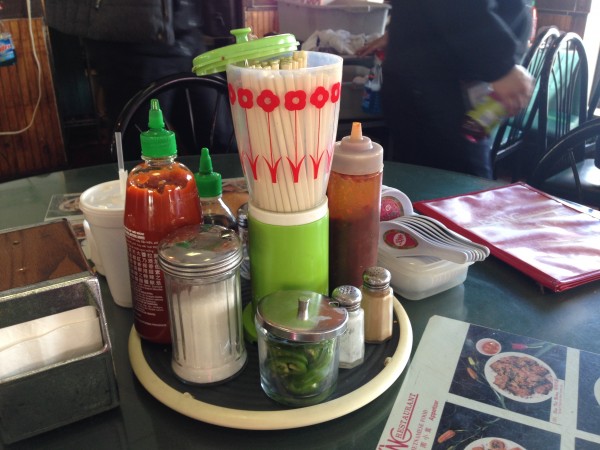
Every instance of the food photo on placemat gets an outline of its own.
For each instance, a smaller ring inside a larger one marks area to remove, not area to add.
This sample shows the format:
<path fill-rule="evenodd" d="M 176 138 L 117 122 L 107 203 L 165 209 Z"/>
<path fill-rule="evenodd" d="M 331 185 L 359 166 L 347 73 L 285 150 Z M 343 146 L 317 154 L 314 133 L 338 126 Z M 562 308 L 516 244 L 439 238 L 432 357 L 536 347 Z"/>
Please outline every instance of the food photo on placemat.
<path fill-rule="evenodd" d="M 471 326 L 466 337 L 449 392 L 471 399 L 544 420 L 551 420 L 553 407 L 562 403 L 562 386 L 564 382 L 567 353 L 565 347 L 524 337 L 517 338 L 509 333 L 475 326 Z M 494 355 L 488 350 L 498 350 Z"/>

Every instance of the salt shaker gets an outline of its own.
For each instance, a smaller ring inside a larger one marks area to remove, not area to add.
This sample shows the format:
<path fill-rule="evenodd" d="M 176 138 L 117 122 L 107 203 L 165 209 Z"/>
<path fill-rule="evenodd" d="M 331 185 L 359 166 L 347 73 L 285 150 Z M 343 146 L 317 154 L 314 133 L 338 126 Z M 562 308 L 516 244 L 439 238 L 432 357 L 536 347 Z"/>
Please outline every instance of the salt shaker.
<path fill-rule="evenodd" d="M 347 369 L 353 368 L 363 363 L 365 350 L 364 335 L 364 311 L 361 307 L 362 292 L 357 287 L 349 285 L 343 285 L 334 289 L 332 293 L 332 299 L 342 307 L 346 309 L 348 313 L 348 321 L 346 331 L 340 336 L 340 344 L 339 367 Z"/>
<path fill-rule="evenodd" d="M 240 268 L 240 275 L 245 279 L 249 281 L 251 277 L 250 272 L 250 260 L 248 252 L 248 203 L 242 204 L 237 211 L 237 215 L 238 233 L 240 238 L 242 242 L 243 252 L 243 257 L 242 264 Z"/>
<path fill-rule="evenodd" d="M 242 301 L 239 270 L 242 259 L 241 242 L 236 232 L 218 225 L 202 224 L 179 228 L 160 242 L 158 250 L 158 260 L 164 275 L 171 327 L 172 355 L 171 365 L 176 376 L 186 382 L 197 384 L 210 384 L 227 380 L 237 374 L 245 365 L 247 358 L 242 329 Z"/>
<path fill-rule="evenodd" d="M 393 303 L 394 299 L 392 286 L 390 286 L 391 278 L 391 274 L 386 268 L 374 266 L 366 269 L 363 274 L 362 299 L 362 306 L 364 310 L 365 332 L 365 342 L 370 343 L 381 343 L 387 340 L 392 336 L 393 318 Z"/>

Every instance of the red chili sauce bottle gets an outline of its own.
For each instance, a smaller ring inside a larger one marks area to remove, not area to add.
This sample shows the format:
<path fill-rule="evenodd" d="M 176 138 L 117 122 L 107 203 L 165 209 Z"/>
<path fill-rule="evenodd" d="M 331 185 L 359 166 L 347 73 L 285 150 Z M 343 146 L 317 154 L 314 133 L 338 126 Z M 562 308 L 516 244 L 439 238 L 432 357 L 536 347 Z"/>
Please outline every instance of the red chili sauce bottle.
<path fill-rule="evenodd" d="M 184 165 L 176 161 L 177 151 L 174 133 L 165 129 L 162 113 L 158 100 L 152 98 L 149 114 L 149 129 L 140 135 L 143 163 L 136 166 L 129 175 L 127 181 L 124 220 L 132 293 L 135 329 L 141 338 L 154 343 L 170 343 L 171 339 L 167 301 L 165 291 L 163 274 L 158 264 L 157 251 L 159 242 L 172 231 L 183 226 L 202 223 L 202 210 L 193 173 Z"/>
<path fill-rule="evenodd" d="M 366 268 L 377 265 L 377 260 L 383 166 L 383 147 L 362 134 L 361 122 L 353 122 L 351 136 L 344 137 L 335 146 L 330 177 L 327 192 L 330 219 L 329 248 L 329 285 L 333 291 L 336 286 L 351 285 L 360 288 L 363 283 L 363 273 Z"/>

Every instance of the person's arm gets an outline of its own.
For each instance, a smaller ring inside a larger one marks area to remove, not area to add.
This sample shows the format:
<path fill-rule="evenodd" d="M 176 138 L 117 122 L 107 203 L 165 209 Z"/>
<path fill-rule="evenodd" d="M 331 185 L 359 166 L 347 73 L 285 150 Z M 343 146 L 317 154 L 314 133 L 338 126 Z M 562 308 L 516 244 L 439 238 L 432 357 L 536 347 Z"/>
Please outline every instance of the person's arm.
<path fill-rule="evenodd" d="M 490 82 L 498 97 L 505 106 L 509 115 L 513 115 L 527 105 L 533 90 L 532 78 L 524 68 L 518 64 L 519 58 L 519 38 L 503 18 L 496 13 L 495 2 L 491 0 L 457 0 L 450 2 L 443 0 L 425 0 L 428 4 L 433 29 L 441 39 L 445 39 L 452 50 L 461 73 L 465 80 L 480 80 Z M 525 9 L 518 9 L 519 5 L 523 6 L 519 0 L 512 0 L 512 8 L 507 15 L 512 20 L 526 20 L 520 15 L 526 13 Z M 501 0 L 507 2 L 503 7 L 507 8 L 511 0 Z"/>
<path fill-rule="evenodd" d="M 506 75 L 490 83 L 495 94 L 505 107 L 509 116 L 513 116 L 528 105 L 530 99 L 533 92 L 533 80 L 531 76 L 523 66 L 515 65 Z"/>

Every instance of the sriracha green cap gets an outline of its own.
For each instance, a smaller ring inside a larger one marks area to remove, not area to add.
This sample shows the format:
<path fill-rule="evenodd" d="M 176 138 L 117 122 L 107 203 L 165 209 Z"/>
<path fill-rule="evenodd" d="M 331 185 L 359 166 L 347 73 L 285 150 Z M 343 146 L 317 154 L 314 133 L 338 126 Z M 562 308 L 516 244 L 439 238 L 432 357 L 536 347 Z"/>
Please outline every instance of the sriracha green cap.
<path fill-rule="evenodd" d="M 200 159 L 199 172 L 195 174 L 195 178 L 198 192 L 200 197 L 203 198 L 216 197 L 222 194 L 222 179 L 221 174 L 213 171 L 212 162 L 208 148 L 205 147 L 201 149 L 201 155 Z"/>
<path fill-rule="evenodd" d="M 140 134 L 141 147 L 143 156 L 160 158 L 175 155 L 177 154 L 177 149 L 175 135 L 172 131 L 166 130 L 162 112 L 159 103 L 158 99 L 151 99 L 150 106 L 148 124 L 149 129 Z"/>

